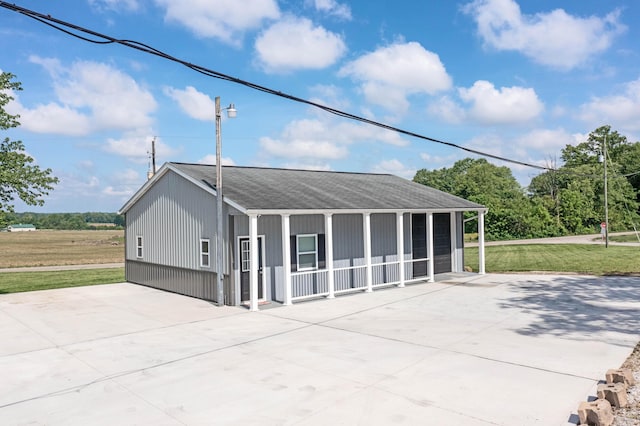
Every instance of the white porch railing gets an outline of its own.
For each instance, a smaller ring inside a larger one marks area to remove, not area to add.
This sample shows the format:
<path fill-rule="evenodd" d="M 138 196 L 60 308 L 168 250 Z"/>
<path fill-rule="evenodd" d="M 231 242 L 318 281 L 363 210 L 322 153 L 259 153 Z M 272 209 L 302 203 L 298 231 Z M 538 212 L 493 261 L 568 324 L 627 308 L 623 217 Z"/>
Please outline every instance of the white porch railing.
<path fill-rule="evenodd" d="M 292 301 L 299 301 L 329 295 L 328 280 L 328 269 L 297 272 L 291 272 Z M 367 290 L 366 275 L 366 265 L 356 265 L 354 266 L 333 268 L 335 295 Z M 401 261 L 391 261 L 372 264 L 372 288 L 381 288 L 401 284 L 399 270 Z M 424 276 L 413 277 L 413 263 L 422 262 L 428 263 L 429 258 L 404 260 L 405 278 L 404 283 L 428 280 L 426 264 Z"/>

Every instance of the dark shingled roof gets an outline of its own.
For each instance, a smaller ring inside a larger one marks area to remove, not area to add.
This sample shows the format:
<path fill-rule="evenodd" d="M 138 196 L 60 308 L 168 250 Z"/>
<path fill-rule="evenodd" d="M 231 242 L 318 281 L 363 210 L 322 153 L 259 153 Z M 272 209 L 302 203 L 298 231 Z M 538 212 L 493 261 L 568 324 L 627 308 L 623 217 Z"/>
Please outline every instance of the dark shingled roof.
<path fill-rule="evenodd" d="M 223 166 L 223 189 L 225 198 L 234 202 L 248 210 L 390 210 L 451 209 L 474 210 L 483 209 L 483 206 L 450 194 L 388 174 L 355 173 L 250 167 Z M 171 166 L 194 179 L 215 189 L 215 166 L 209 165 L 178 163 L 169 163 Z"/>

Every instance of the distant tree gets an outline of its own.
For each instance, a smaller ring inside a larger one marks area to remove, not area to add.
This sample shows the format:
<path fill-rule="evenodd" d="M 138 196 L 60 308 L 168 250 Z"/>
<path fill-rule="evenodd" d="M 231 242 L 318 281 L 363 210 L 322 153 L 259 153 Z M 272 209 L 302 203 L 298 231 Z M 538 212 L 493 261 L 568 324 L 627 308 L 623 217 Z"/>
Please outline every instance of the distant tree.
<path fill-rule="evenodd" d="M 13 202 L 16 196 L 29 205 L 43 205 L 44 201 L 42 197 L 48 194 L 58 182 L 57 178 L 51 175 L 51 169 L 42 170 L 38 165 L 33 164 L 34 159 L 25 153 L 25 147 L 21 141 L 11 141 L 8 137 L 0 142 L 0 226 L 6 221 L 6 213 L 13 212 L 14 208 Z M 0 75 L 0 130 L 4 131 L 19 126 L 18 115 L 12 115 L 6 112 L 5 107 L 13 98 L 10 92 L 22 90 L 19 82 L 13 81 L 14 75 L 3 71 Z"/>
<path fill-rule="evenodd" d="M 589 134 L 586 141 L 575 145 L 566 145 L 562 152 L 562 158 L 564 165 L 556 170 L 543 173 L 533 178 L 528 188 L 529 192 L 533 199 L 540 200 L 550 213 L 555 216 L 562 231 L 568 233 L 598 232 L 600 223 L 604 220 L 604 204 L 603 147 L 606 139 L 607 148 L 609 221 L 611 230 L 625 230 L 630 228 L 640 220 L 638 213 L 640 197 L 640 142 L 629 143 L 627 138 L 614 131 L 608 126 L 601 126 Z"/>
<path fill-rule="evenodd" d="M 485 231 L 489 239 L 527 238 L 554 235 L 557 231 L 554 226 L 553 219 L 545 207 L 538 201 L 532 203 L 525 195 L 523 189 L 513 176 L 509 168 L 496 166 L 483 159 L 476 159 L 466 158 L 455 163 L 452 167 L 429 171 L 425 169 L 419 170 L 414 177 L 414 181 L 461 197 L 488 207 Z M 467 232 L 472 232 L 473 223 L 469 223 Z"/>

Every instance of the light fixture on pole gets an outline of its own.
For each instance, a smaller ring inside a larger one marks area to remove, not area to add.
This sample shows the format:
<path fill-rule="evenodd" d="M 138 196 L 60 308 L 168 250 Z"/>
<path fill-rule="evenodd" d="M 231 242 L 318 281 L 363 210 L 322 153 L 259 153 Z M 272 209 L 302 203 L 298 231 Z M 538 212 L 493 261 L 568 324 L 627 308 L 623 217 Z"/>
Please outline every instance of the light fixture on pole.
<path fill-rule="evenodd" d="M 216 208 L 217 214 L 216 220 L 217 224 L 216 241 L 216 264 L 217 302 L 218 306 L 224 306 L 224 264 L 223 255 L 224 249 L 223 226 L 223 197 L 221 151 L 221 116 L 220 97 L 215 97 L 215 104 L 216 126 Z M 236 118 L 237 112 L 233 103 L 226 108 L 228 118 Z"/>

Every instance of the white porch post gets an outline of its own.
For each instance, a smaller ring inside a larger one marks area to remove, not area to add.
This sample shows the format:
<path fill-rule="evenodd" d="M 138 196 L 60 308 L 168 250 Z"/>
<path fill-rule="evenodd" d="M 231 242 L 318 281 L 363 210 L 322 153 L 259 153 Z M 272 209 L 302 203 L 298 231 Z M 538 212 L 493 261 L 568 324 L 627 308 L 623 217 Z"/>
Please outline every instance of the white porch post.
<path fill-rule="evenodd" d="M 250 257 L 250 311 L 258 311 L 258 253 L 257 222 L 257 215 L 249 215 Z"/>
<path fill-rule="evenodd" d="M 396 222 L 397 244 L 397 255 L 399 267 L 399 283 L 398 287 L 405 287 L 404 254 L 404 217 L 402 212 L 396 212 Z"/>
<path fill-rule="evenodd" d="M 326 268 L 328 276 L 327 278 L 328 288 L 329 293 L 327 297 L 331 299 L 335 297 L 334 270 L 333 272 L 333 249 L 332 226 L 332 213 L 325 213 L 324 217 L 325 221 L 325 252 Z"/>
<path fill-rule="evenodd" d="M 364 253 L 366 265 L 366 292 L 373 292 L 372 281 L 372 271 L 371 248 L 371 236 L 370 217 L 370 213 L 366 212 L 368 213 L 363 213 L 363 223 L 364 245 Z"/>
<path fill-rule="evenodd" d="M 282 230 L 282 247 L 284 288 L 284 305 L 287 306 L 292 304 L 292 295 L 291 258 L 290 231 L 290 216 L 287 214 L 281 214 Z"/>
<path fill-rule="evenodd" d="M 428 282 L 434 282 L 434 245 L 433 238 L 434 234 L 433 229 L 433 213 L 429 212 L 427 214 L 427 241 L 428 263 Z"/>
<path fill-rule="evenodd" d="M 478 236 L 479 258 L 479 274 L 485 274 L 485 253 L 484 230 L 484 219 L 485 211 L 480 211 L 478 215 Z"/>

